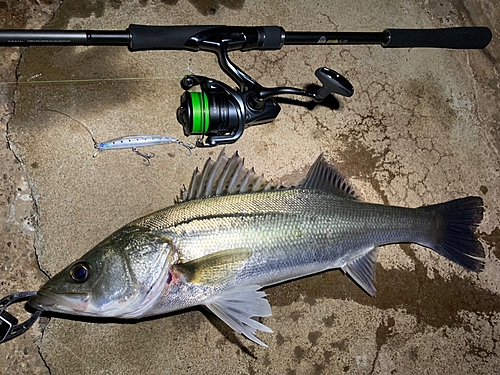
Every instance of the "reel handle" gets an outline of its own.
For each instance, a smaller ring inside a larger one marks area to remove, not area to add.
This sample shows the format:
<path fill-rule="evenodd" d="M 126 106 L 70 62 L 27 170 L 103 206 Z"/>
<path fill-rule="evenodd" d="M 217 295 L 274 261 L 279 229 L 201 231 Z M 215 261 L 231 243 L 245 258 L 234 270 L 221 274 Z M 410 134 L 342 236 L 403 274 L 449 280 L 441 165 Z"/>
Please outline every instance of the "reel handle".
<path fill-rule="evenodd" d="M 354 92 L 354 88 L 348 80 L 340 74 L 333 70 L 325 67 L 323 67 L 316 70 L 315 75 L 320 81 L 323 85 L 316 93 L 316 97 L 315 100 L 321 101 L 327 96 L 331 94 L 337 94 L 348 97 L 352 96 Z"/>

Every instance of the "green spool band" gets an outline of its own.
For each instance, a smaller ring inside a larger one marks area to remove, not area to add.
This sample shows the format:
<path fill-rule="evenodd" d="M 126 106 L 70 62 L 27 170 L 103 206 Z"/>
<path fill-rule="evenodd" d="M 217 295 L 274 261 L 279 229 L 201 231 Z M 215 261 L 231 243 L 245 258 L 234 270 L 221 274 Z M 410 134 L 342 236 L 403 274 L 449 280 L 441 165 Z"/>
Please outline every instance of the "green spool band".
<path fill-rule="evenodd" d="M 208 131 L 209 119 L 208 104 L 208 100 L 206 94 L 202 92 L 191 92 L 192 109 L 193 121 L 193 134 L 204 134 Z"/>

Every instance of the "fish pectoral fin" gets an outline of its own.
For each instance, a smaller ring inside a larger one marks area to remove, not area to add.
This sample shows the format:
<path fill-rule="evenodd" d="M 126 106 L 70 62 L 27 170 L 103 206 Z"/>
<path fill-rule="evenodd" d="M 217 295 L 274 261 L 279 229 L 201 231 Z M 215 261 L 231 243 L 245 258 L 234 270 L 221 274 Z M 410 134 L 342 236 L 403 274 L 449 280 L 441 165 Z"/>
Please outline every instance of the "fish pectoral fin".
<path fill-rule="evenodd" d="M 184 276 L 185 280 L 190 283 L 208 285 L 222 285 L 235 275 L 237 271 L 251 255 L 251 250 L 244 248 L 233 249 L 225 250 L 207 255 L 197 259 L 184 263 L 177 264 L 172 267 L 173 271 L 179 273 Z"/>
<path fill-rule="evenodd" d="M 262 287 L 258 285 L 252 285 L 234 289 L 211 298 L 204 305 L 235 331 L 244 335 L 251 340 L 260 345 L 267 347 L 267 345 L 257 338 L 255 334 L 257 330 L 272 333 L 271 329 L 257 321 L 252 319 L 252 317 L 268 317 L 272 315 L 271 308 L 269 302 L 265 299 L 266 293 L 258 290 Z"/>
<path fill-rule="evenodd" d="M 374 297 L 376 293 L 376 290 L 372 282 L 375 280 L 375 273 L 374 273 L 378 255 L 379 250 L 377 247 L 373 247 L 369 252 L 342 267 L 343 271 L 349 274 L 352 279 L 370 295 Z"/>

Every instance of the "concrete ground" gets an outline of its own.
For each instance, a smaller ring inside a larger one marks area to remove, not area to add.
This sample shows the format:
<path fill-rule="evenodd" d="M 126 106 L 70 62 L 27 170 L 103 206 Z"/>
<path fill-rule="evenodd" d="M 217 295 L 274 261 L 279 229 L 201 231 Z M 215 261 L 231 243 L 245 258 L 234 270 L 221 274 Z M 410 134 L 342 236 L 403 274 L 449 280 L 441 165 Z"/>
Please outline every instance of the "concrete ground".
<path fill-rule="evenodd" d="M 290 31 L 381 31 L 385 28 L 421 28 L 482 25 L 491 27 L 495 38 L 486 50 L 384 49 L 378 46 L 286 46 L 280 51 L 232 53 L 233 61 L 263 85 L 304 87 L 316 81 L 314 70 L 324 65 L 337 70 L 350 80 L 356 89 L 353 98 L 338 97 L 339 107 L 316 106 L 313 110 L 284 101 L 281 115 L 274 123 L 248 129 L 237 143 L 226 148 L 229 155 L 238 150 L 248 164 L 269 177 L 289 184 L 298 182 L 321 151 L 348 177 L 365 201 L 414 207 L 477 194 L 485 200 L 486 214 L 478 232 L 487 254 L 484 273 L 472 274 L 417 245 L 395 245 L 382 248 L 377 269 L 377 298 L 370 298 L 340 271 L 333 271 L 266 289 L 274 315 L 262 321 L 275 332 L 257 334 L 270 348 L 262 348 L 238 335 L 209 313 L 198 308 L 134 324 L 45 317 L 23 336 L 0 346 L 0 374 L 162 374 L 166 373 L 221 374 L 445 374 L 494 374 L 500 366 L 500 160 L 499 3 L 494 1 L 357 1 L 276 2 L 252 0 L 108 1 L 0 2 L 0 28 L 105 29 L 125 29 L 130 23 L 163 25 L 189 24 L 279 25 Z M 182 92 L 178 82 L 186 74 L 201 74 L 230 83 L 211 54 L 174 51 L 129 52 L 125 47 L 31 47 L 27 49 L 1 48 L 1 137 L 9 139 L 0 150 L 0 218 L 0 295 L 36 289 L 50 276 L 86 252 L 110 233 L 132 220 L 171 204 L 182 185 L 189 183 L 192 171 L 220 149 L 198 149 L 188 158 L 177 145 L 157 146 L 151 167 L 142 166 L 142 159 L 128 150 L 104 153 L 94 160 L 92 140 L 82 126 L 46 108 L 57 109 L 87 122 L 99 141 L 129 134 L 161 134 L 185 139 L 174 115 Z"/>

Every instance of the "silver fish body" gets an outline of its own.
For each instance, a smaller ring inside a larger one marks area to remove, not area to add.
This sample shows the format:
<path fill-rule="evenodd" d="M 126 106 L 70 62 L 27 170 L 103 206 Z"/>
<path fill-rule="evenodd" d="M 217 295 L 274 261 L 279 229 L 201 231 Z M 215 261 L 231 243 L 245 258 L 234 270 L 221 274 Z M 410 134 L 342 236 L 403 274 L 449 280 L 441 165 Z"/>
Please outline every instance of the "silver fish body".
<path fill-rule="evenodd" d="M 207 163 L 202 173 L 195 172 L 191 188 L 183 193 L 180 203 L 137 220 L 116 232 L 76 262 L 51 279 L 30 302 L 36 308 L 82 315 L 107 316 L 134 318 L 155 315 L 203 304 L 234 329 L 260 344 L 265 344 L 254 336 L 257 329 L 270 332 L 266 326 L 251 318 L 271 315 L 270 306 L 259 288 L 335 268 L 341 268 L 372 296 L 376 293 L 372 281 L 379 246 L 392 243 L 411 242 L 428 247 L 469 270 L 480 271 L 483 267 L 484 252 L 481 245 L 474 237 L 474 230 L 482 218 L 482 198 L 470 197 L 436 205 L 413 209 L 366 203 L 355 199 L 352 189 L 337 172 L 320 157 L 313 166 L 307 177 L 295 188 L 283 188 L 254 176 L 254 172 L 243 167 L 243 161 L 236 155 L 229 160 L 223 153 L 216 163 Z"/>
<path fill-rule="evenodd" d="M 365 255 L 380 245 L 403 242 L 413 242 L 428 246 L 432 243 L 438 225 L 436 217 L 428 210 L 411 209 L 366 203 L 318 190 L 300 189 L 217 197 L 196 201 L 190 201 L 173 206 L 138 221 L 134 224 L 145 227 L 153 233 L 171 239 L 182 260 L 193 260 L 217 252 L 244 248 L 249 250 L 250 255 L 238 269 L 237 273 L 221 288 L 232 288 L 236 286 L 259 285 L 263 287 L 333 268 L 340 268 Z M 172 310 L 171 299 L 148 313 L 157 314 Z M 211 296 L 195 296 L 200 301 Z M 186 300 L 186 305 L 174 308 L 187 307 L 192 303 Z"/>

